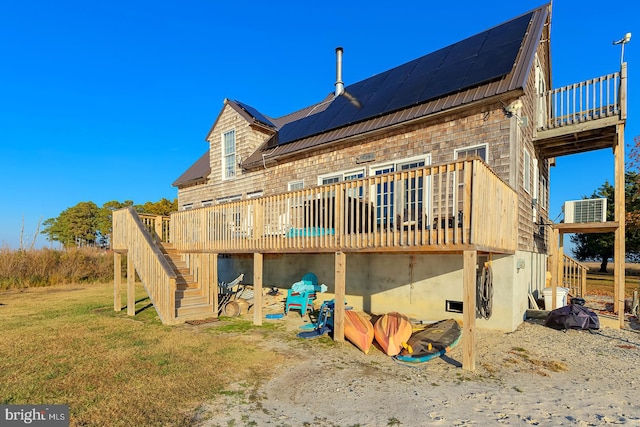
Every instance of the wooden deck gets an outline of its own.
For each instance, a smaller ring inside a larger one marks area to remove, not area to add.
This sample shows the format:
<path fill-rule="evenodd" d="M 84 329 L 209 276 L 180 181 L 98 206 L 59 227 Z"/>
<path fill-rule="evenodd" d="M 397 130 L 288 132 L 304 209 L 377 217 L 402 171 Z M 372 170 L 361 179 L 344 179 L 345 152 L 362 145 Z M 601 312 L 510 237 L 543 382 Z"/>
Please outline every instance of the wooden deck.
<path fill-rule="evenodd" d="M 176 249 L 186 252 L 233 253 L 362 252 L 458 252 L 473 249 L 499 253 L 514 253 L 517 242 L 517 196 L 513 189 L 499 178 L 485 163 L 478 159 L 468 159 L 455 162 L 350 181 L 258 198 L 174 213 L 171 217 L 171 241 Z"/>

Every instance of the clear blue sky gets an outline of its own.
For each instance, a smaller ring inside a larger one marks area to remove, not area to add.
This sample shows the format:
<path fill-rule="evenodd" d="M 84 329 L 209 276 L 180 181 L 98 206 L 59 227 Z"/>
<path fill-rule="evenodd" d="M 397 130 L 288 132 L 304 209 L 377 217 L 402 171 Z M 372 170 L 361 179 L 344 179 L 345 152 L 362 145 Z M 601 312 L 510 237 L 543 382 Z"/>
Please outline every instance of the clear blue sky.
<path fill-rule="evenodd" d="M 333 90 L 335 77 L 335 46 L 344 46 L 344 83 L 353 83 L 463 39 L 540 6 L 543 1 L 491 2 L 464 1 L 448 2 L 405 1 L 400 3 L 384 1 L 273 2 L 194 0 L 184 2 L 120 0 L 104 2 L 59 0 L 25 0 L 5 2 L 0 9 L 0 176 L 5 192 L 0 199 L 0 246 L 17 248 L 23 222 L 25 245 L 30 243 L 39 221 L 57 216 L 65 209 L 83 201 L 93 201 L 99 206 L 110 200 L 142 202 L 178 197 L 171 183 L 208 149 L 204 138 L 220 110 L 224 98 L 238 99 L 275 118 L 318 101 Z M 621 48 L 611 43 L 631 31 L 635 36 L 624 50 L 629 66 L 629 118 L 626 133 L 627 145 L 640 133 L 635 114 L 640 110 L 636 66 L 640 43 L 640 7 L 634 2 L 604 4 L 598 1 L 555 0 L 552 21 L 553 88 L 618 71 Z M 613 158 L 610 149 L 577 156 L 559 158 L 551 176 L 551 219 L 558 217 L 563 201 L 588 195 L 613 175 Z M 43 235 L 38 236 L 36 247 L 48 245 Z"/>

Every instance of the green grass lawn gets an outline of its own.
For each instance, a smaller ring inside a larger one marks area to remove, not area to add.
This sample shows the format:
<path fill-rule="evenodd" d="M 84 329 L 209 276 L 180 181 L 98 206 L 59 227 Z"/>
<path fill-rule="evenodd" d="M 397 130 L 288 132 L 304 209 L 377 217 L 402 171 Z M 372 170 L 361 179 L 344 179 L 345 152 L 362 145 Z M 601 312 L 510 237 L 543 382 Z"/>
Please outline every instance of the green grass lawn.
<path fill-rule="evenodd" d="M 140 312 L 134 317 L 126 316 L 126 310 L 113 312 L 113 284 L 61 286 L 0 293 L 0 404 L 69 404 L 71 426 L 179 426 L 192 424 L 201 404 L 221 394 L 228 393 L 231 384 L 241 381 L 248 394 L 285 357 L 279 354 L 258 349 L 250 343 L 276 331 L 278 326 L 273 324 L 255 328 L 248 320 L 228 319 L 195 327 L 187 325 L 168 327 L 161 324 L 142 287 L 138 286 L 136 310 Z"/>

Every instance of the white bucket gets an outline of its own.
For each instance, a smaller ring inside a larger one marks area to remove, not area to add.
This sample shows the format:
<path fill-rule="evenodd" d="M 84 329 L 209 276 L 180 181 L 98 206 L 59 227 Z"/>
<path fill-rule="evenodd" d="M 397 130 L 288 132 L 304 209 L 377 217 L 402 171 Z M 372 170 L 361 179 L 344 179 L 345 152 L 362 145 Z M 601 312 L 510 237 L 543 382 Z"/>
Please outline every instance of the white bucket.
<path fill-rule="evenodd" d="M 553 295 L 551 286 L 543 290 L 544 299 L 545 303 L 545 310 L 552 310 L 556 308 L 562 307 L 567 305 L 567 297 L 569 290 L 568 288 L 560 287 L 556 287 L 556 307 L 552 307 L 552 299 Z"/>

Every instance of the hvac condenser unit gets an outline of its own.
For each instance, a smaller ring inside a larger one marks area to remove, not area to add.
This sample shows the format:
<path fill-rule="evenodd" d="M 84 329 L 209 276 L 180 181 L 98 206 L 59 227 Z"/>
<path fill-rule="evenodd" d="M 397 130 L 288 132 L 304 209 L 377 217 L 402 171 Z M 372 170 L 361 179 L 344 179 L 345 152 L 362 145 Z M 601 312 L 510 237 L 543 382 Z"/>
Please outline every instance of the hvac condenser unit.
<path fill-rule="evenodd" d="M 587 199 L 570 201 L 566 201 L 564 205 L 564 223 L 581 223 L 602 222 L 606 222 L 607 202 L 607 198 L 600 198 L 596 199 Z"/>

